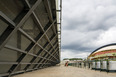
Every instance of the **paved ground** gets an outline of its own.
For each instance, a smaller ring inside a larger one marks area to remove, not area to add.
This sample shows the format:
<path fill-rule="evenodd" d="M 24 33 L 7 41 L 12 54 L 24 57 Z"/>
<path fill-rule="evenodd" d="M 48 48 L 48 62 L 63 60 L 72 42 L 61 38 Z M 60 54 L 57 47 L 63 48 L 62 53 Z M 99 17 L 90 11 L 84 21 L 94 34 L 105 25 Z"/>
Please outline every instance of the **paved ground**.
<path fill-rule="evenodd" d="M 21 74 L 13 77 L 116 77 L 116 73 L 109 73 L 97 71 L 88 69 L 74 67 L 68 66 L 70 67 L 58 66 L 53 66 L 55 67 L 51 67 L 39 70 L 27 73 L 23 74 Z"/>

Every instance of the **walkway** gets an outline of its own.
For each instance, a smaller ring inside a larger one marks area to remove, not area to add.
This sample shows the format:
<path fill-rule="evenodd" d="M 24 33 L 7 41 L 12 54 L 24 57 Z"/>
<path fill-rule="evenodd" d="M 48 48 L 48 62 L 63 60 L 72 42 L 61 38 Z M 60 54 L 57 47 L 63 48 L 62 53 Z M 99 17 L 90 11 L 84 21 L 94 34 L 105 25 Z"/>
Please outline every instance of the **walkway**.
<path fill-rule="evenodd" d="M 39 70 L 31 72 L 30 72 L 23 74 L 21 74 L 13 77 L 116 77 L 116 73 L 109 73 L 103 72 L 92 70 L 82 68 L 78 68 L 69 66 L 70 67 L 58 66 L 53 66 L 55 67 L 51 67 Z"/>

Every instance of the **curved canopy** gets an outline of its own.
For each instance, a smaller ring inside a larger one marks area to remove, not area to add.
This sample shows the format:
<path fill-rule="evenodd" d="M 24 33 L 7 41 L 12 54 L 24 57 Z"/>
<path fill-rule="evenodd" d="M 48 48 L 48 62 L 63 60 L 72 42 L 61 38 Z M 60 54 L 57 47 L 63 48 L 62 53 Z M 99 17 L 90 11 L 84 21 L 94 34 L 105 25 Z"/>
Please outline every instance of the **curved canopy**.
<path fill-rule="evenodd" d="M 114 56 L 112 54 L 116 53 L 116 43 L 111 44 L 105 45 L 103 46 L 98 48 L 91 53 L 88 57 L 90 59 L 91 58 L 95 58 L 109 56 Z"/>
<path fill-rule="evenodd" d="M 90 55 L 96 52 L 107 50 L 116 49 L 116 43 L 112 43 L 114 44 L 110 44 L 102 46 L 93 51 Z"/>

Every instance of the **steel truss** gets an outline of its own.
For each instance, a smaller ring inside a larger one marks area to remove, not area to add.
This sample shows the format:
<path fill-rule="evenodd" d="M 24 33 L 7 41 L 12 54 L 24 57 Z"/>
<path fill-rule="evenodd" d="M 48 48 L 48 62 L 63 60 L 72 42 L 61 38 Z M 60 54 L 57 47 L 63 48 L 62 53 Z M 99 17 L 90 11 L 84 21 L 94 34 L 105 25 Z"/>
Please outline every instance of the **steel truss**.
<path fill-rule="evenodd" d="M 10 77 L 13 75 L 20 74 L 18 73 L 23 73 L 39 69 L 44 68 L 58 64 L 60 61 L 61 40 L 61 2 L 63 1 L 60 1 L 60 8 L 58 11 L 56 8 L 56 0 L 20 0 L 22 1 L 17 0 L 13 2 L 13 0 L 10 1 L 12 2 L 6 3 L 5 1 L 1 1 L 0 4 L 0 26 L 1 30 L 0 28 L 1 35 L 0 33 L 0 76 L 6 76 Z M 9 9 L 12 7 L 13 9 L 16 4 L 17 9 L 19 9 L 18 12 L 14 9 L 15 10 Z M 59 16 L 60 22 L 58 22 L 58 21 L 57 12 L 60 12 L 60 18 Z M 5 8 L 1 6 L 4 4 L 8 4 L 9 7 L 5 6 Z M 5 9 L 6 11 L 2 10 Z M 13 4 L 15 4 L 14 5 L 10 5 Z M 16 17 L 15 15 L 16 13 Z"/>

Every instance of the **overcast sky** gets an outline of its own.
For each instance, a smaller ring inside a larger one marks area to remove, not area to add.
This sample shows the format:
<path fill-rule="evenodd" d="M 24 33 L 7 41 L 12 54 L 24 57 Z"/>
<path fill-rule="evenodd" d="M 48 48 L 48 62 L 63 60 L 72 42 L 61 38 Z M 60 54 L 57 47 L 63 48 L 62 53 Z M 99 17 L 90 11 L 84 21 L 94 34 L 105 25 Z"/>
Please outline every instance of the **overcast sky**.
<path fill-rule="evenodd" d="M 62 9 L 63 13 L 62 30 L 62 46 L 61 59 L 66 58 L 75 58 L 73 57 L 80 58 L 85 58 L 93 51 L 99 47 L 104 45 L 112 43 L 116 43 L 116 0 L 62 0 Z"/>

